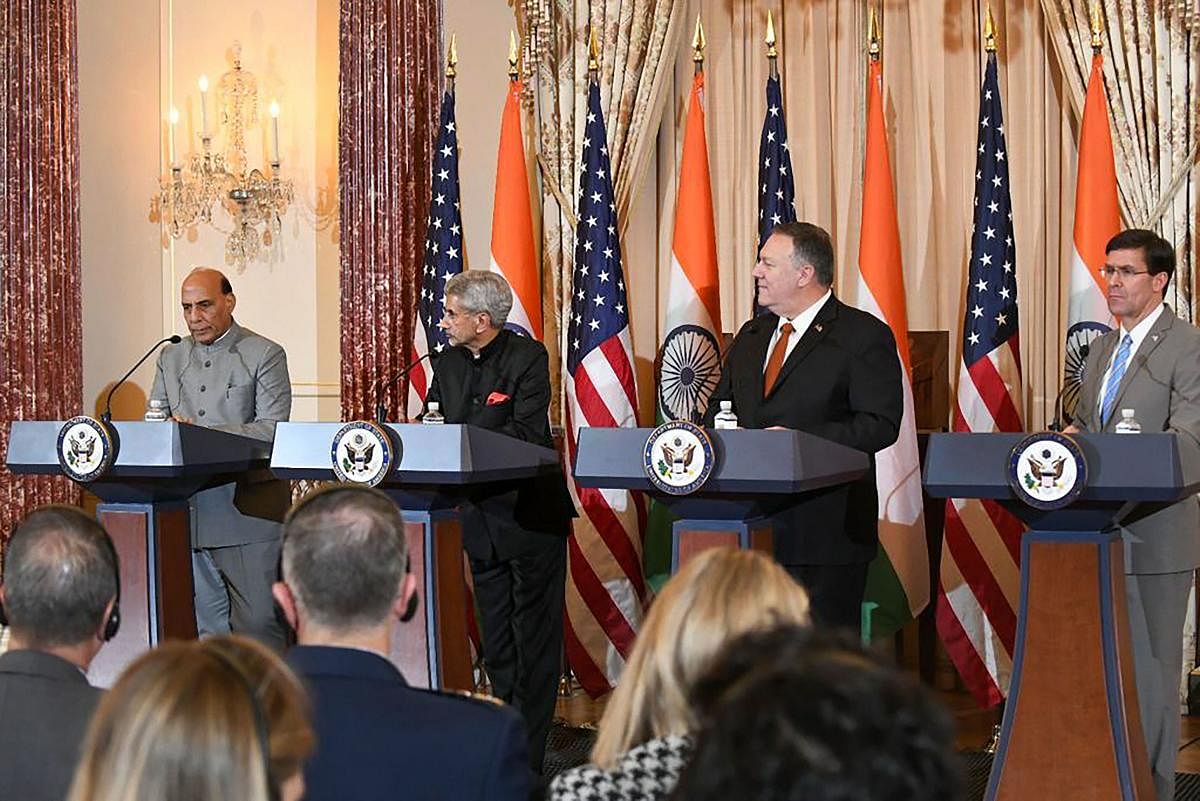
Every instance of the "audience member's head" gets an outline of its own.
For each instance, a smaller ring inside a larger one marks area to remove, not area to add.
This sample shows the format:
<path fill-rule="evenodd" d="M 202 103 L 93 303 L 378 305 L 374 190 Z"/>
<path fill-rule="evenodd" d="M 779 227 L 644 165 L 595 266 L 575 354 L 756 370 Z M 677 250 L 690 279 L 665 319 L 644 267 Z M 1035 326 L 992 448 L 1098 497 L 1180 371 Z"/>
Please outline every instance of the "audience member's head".
<path fill-rule="evenodd" d="M 127 669 L 101 703 L 90 728 L 69 797 L 71 801 L 295 801 L 303 795 L 302 764 L 314 747 L 306 696 L 296 678 L 272 651 L 248 638 L 225 636 L 187 642 L 169 642 L 144 654 Z"/>
<path fill-rule="evenodd" d="M 695 801 L 795 801 L 954 801 L 960 797 L 960 764 L 953 748 L 953 728 L 949 715 L 922 686 L 895 668 L 882 663 L 849 637 L 803 627 L 784 626 L 748 634 L 730 643 L 696 685 L 693 700 L 703 719 L 693 758 L 681 777 L 673 798 Z"/>
<path fill-rule="evenodd" d="M 409 572 L 403 521 L 395 503 L 380 491 L 355 485 L 337 485 L 320 490 L 302 499 L 290 512 L 284 524 L 282 551 L 282 580 L 274 586 L 274 594 L 302 644 L 346 642 L 388 631 L 394 617 L 405 618 L 415 598 L 415 579 Z"/>
<path fill-rule="evenodd" d="M 54 504 L 34 511 L 17 526 L 6 548 L 0 598 L 3 621 L 11 628 L 11 649 L 29 649 L 52 652 L 85 669 L 105 641 L 115 634 L 119 619 L 118 600 L 119 565 L 111 540 L 97 521 L 77 508 Z"/>
<path fill-rule="evenodd" d="M 692 685 L 709 666 L 716 653 L 729 640 L 745 632 L 769 627 L 778 623 L 808 624 L 810 603 L 804 590 L 778 565 L 767 556 L 754 551 L 715 547 L 694 557 L 666 585 L 651 605 L 623 674 L 601 721 L 591 760 L 599 766 L 610 769 L 623 753 L 653 738 L 692 733 L 697 719 L 689 698 Z"/>

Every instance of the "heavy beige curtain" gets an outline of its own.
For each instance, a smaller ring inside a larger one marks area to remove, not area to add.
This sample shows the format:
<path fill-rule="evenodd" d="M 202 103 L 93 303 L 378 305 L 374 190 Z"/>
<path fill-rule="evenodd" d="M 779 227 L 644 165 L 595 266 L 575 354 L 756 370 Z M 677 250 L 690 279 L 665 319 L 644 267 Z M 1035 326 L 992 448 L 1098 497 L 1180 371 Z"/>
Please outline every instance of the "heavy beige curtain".
<path fill-rule="evenodd" d="M 774 12 L 799 217 L 825 226 L 835 238 L 838 260 L 836 291 L 844 298 L 855 297 L 860 219 L 865 106 L 867 4 L 865 0 L 680 0 L 682 25 L 689 32 L 698 12 L 707 31 L 707 115 L 725 329 L 735 332 L 750 314 L 756 227 L 756 158 L 768 64 L 763 43 L 768 7 Z M 885 109 L 898 204 L 910 327 L 950 331 L 952 381 L 956 374 L 971 223 L 978 95 L 984 57 L 981 39 L 983 1 L 907 2 L 882 2 Z M 1000 78 L 1006 117 L 1014 212 L 1027 420 L 1032 427 L 1048 421 L 1060 377 L 1077 140 L 1077 117 L 1063 100 L 1069 93 L 1053 51 L 1045 15 L 1038 0 L 993 2 L 998 29 Z M 654 161 L 631 208 L 626 248 L 640 389 L 649 409 L 653 355 L 659 340 L 674 212 L 678 158 L 692 70 L 689 48 L 677 47 Z"/>
<path fill-rule="evenodd" d="M 1154 229 L 1177 246 L 1177 279 L 1169 290 L 1168 301 L 1186 318 L 1193 319 L 1193 276 L 1196 254 L 1195 227 L 1197 216 L 1197 150 L 1200 119 L 1200 56 L 1194 47 L 1200 26 L 1193 3 L 1167 0 L 1104 0 L 1101 5 L 1106 23 L 1103 44 L 1105 83 L 1112 123 L 1119 195 L 1124 222 L 1131 226 Z M 1042 0 L 1054 50 L 1061 65 L 1072 106 L 1077 115 L 1082 107 L 1092 59 L 1089 11 L 1094 0 Z"/>
<path fill-rule="evenodd" d="M 600 54 L 599 80 L 619 218 L 627 229 L 631 205 L 653 154 L 664 89 L 683 30 L 680 0 L 522 0 L 517 8 L 522 35 L 527 92 L 536 99 L 534 119 L 542 190 L 543 251 L 546 343 L 551 353 L 552 376 L 560 375 L 557 345 L 561 330 L 562 309 L 569 306 L 570 276 L 573 265 L 575 212 L 588 81 L 588 36 L 594 30 Z M 627 258 L 624 264 L 628 275 L 636 269 Z M 651 270 L 652 263 L 637 268 Z"/>

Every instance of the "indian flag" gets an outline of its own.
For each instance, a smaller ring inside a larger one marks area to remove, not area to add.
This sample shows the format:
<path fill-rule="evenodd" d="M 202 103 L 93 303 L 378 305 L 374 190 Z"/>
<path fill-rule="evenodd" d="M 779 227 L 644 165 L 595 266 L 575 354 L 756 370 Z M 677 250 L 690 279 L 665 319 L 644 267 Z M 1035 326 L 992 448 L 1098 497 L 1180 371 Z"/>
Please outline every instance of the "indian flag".
<path fill-rule="evenodd" d="M 657 416 L 660 422 L 681 419 L 699 423 L 720 377 L 720 303 L 713 203 L 705 131 L 704 104 L 704 72 L 698 68 L 693 79 L 682 149 L 664 329 L 665 333 L 660 350 L 660 363 L 657 398 Z M 645 549 L 646 574 L 654 587 L 669 573 L 671 515 L 657 502 L 651 506 Z"/>
<path fill-rule="evenodd" d="M 1105 262 L 1105 245 L 1121 228 L 1114 157 L 1103 78 L 1103 57 L 1098 51 L 1093 58 L 1082 119 L 1077 170 L 1076 201 L 1070 274 L 1065 360 L 1065 381 L 1064 404 L 1066 415 L 1073 417 L 1084 358 L 1081 348 L 1113 327 L 1114 321 L 1106 304 L 1106 285 L 1100 272 Z"/>
<path fill-rule="evenodd" d="M 893 633 L 917 615 L 929 602 L 929 568 L 924 525 L 921 481 L 911 380 L 911 358 L 908 346 L 908 328 L 900 243 L 892 175 L 883 112 L 881 63 L 874 58 L 869 65 L 866 149 L 859 259 L 860 277 L 857 305 L 888 323 L 894 335 L 902 370 L 904 409 L 898 441 L 875 456 L 879 504 L 879 553 L 870 568 L 865 600 L 879 605 L 870 619 L 873 638 Z"/>
<path fill-rule="evenodd" d="M 491 255 L 489 269 L 504 276 L 513 290 L 514 302 L 506 327 L 540 341 L 543 335 L 543 327 L 539 273 L 534 241 L 528 174 L 526 167 L 524 142 L 520 125 L 520 110 L 521 80 L 513 78 L 510 85 L 502 115 L 492 226 Z"/>

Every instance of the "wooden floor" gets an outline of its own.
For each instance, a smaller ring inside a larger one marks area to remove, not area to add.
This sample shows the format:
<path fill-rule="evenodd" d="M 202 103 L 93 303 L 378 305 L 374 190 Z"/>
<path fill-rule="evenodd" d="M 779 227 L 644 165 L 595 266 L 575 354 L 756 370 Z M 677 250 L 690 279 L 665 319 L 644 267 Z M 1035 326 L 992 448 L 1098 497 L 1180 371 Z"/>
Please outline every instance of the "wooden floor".
<path fill-rule="evenodd" d="M 999 721 L 995 710 L 980 710 L 971 696 L 964 689 L 938 690 L 938 695 L 952 712 L 958 727 L 956 745 L 961 750 L 980 750 L 988 744 Z M 598 723 L 605 706 L 605 698 L 594 700 L 576 686 L 567 696 L 560 693 L 555 715 L 573 726 L 593 726 Z M 1181 716 L 1181 748 L 1177 764 L 1177 772 L 1200 773 L 1200 716 Z"/>

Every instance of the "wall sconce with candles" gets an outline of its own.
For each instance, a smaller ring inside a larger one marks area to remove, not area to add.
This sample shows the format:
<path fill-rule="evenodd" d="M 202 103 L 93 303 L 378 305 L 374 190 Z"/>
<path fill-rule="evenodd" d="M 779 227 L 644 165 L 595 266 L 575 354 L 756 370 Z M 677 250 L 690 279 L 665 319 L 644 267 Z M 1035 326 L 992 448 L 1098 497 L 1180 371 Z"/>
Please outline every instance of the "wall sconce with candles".
<path fill-rule="evenodd" d="M 185 163 L 177 160 L 175 134 L 179 116 L 176 108 L 170 110 L 169 175 L 161 180 L 156 202 L 161 226 L 174 239 L 190 228 L 199 224 L 213 224 L 213 207 L 220 205 L 234 222 L 225 243 L 225 262 L 242 270 L 248 262 L 258 258 L 278 240 L 283 216 L 295 198 L 292 181 L 281 179 L 278 134 L 279 104 L 273 101 L 270 106 L 271 124 L 271 146 L 269 166 L 266 170 L 247 169 L 245 138 L 247 128 L 257 123 L 257 78 L 242 68 L 240 44 L 233 44 L 233 69 L 223 74 L 218 83 L 218 122 L 225 130 L 224 152 L 214 152 L 208 117 L 208 78 L 202 75 L 199 80 L 201 120 L 200 152 L 189 152 Z"/>

